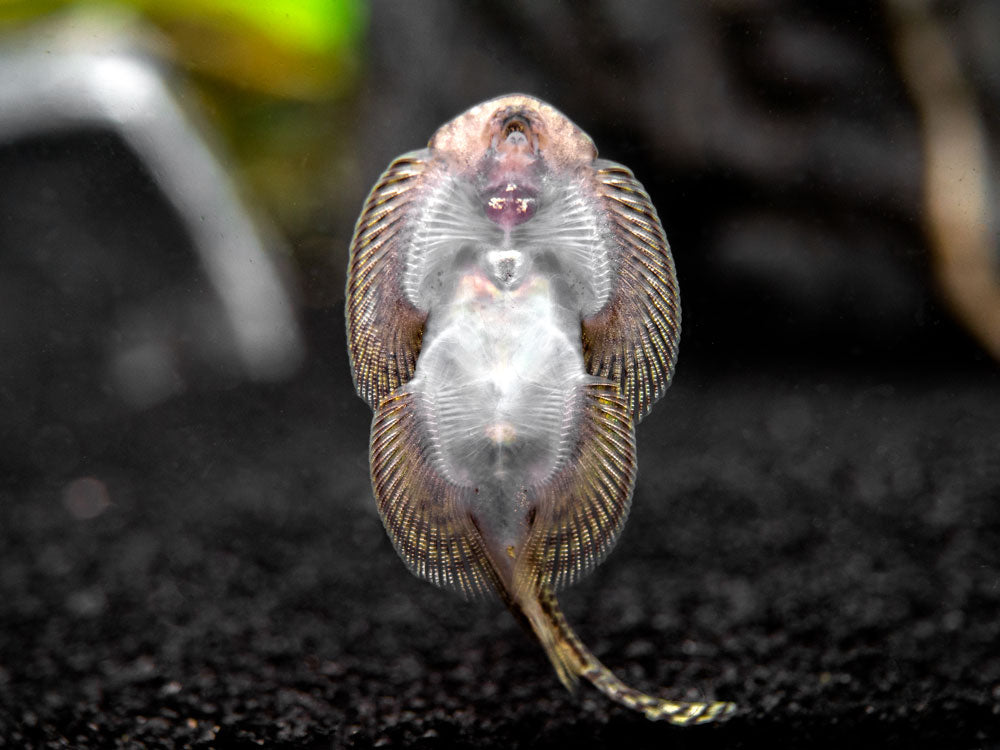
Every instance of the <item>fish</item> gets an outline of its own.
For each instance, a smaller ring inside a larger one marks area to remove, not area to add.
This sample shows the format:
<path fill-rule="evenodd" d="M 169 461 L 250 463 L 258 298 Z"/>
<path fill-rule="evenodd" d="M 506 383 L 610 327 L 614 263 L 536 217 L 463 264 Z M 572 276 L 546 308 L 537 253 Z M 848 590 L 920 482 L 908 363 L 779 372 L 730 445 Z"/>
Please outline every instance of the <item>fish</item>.
<path fill-rule="evenodd" d="M 736 709 L 732 703 L 679 701 L 652 696 L 622 683 L 575 635 L 558 606 L 555 592 L 587 575 L 611 551 L 626 521 L 637 476 L 635 427 L 670 386 L 677 359 L 682 314 L 674 263 L 660 219 L 647 193 L 628 167 L 599 157 L 592 139 L 557 109 L 530 95 L 513 94 L 480 103 L 437 129 L 425 148 L 405 153 L 391 162 L 366 199 L 351 242 L 346 291 L 346 325 L 351 372 L 358 393 L 374 411 L 369 444 L 372 488 L 383 524 L 399 556 L 416 576 L 465 596 L 496 595 L 543 648 L 562 683 L 573 693 L 582 678 L 618 704 L 678 725 L 698 724 L 726 718 Z"/>

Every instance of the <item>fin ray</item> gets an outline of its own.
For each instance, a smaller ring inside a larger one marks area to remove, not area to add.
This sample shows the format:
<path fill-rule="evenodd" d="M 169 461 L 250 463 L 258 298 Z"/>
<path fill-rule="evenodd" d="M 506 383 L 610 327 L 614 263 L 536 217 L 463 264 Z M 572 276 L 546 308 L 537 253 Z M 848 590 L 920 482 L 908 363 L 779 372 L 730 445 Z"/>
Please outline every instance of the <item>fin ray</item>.
<path fill-rule="evenodd" d="M 579 420 L 579 437 L 565 461 L 564 468 L 530 493 L 536 509 L 535 519 L 517 566 L 517 586 L 527 590 L 546 585 L 558 588 L 576 581 L 600 562 L 614 545 L 627 517 L 636 473 L 635 439 L 628 407 L 615 384 L 592 382 L 582 386 Z"/>
<path fill-rule="evenodd" d="M 628 169 L 613 162 L 598 159 L 595 164 L 599 198 L 612 222 L 612 233 L 616 247 L 615 264 L 619 271 L 610 299 L 602 309 L 582 322 L 586 367 L 590 374 L 618 382 L 635 422 L 639 421 L 669 386 L 676 360 L 681 320 L 679 296 L 674 266 L 659 218 L 646 192 Z"/>
<path fill-rule="evenodd" d="M 420 191 L 421 180 L 430 156 L 427 151 L 414 151 L 399 157 L 389 167 L 372 190 L 358 219 L 351 245 L 347 287 L 347 322 L 349 350 L 352 372 L 359 395 L 374 409 L 391 393 L 412 378 L 421 345 L 426 313 L 416 308 L 406 299 L 401 286 L 405 263 L 403 246 L 412 205 Z"/>
<path fill-rule="evenodd" d="M 453 589 L 468 598 L 497 589 L 496 574 L 486 555 L 480 535 L 468 514 L 469 489 L 456 486 L 438 473 L 433 464 L 431 446 L 418 412 L 415 394 L 404 390 L 385 399 L 377 410 L 373 421 L 370 445 L 372 480 L 379 512 L 392 543 L 410 570 L 416 575 L 442 587 Z"/>

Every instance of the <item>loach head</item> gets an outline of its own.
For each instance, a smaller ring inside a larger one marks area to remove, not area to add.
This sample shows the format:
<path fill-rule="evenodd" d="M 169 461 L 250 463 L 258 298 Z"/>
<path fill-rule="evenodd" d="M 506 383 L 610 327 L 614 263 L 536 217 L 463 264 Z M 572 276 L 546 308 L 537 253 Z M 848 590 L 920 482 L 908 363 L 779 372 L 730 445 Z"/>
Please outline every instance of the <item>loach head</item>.
<path fill-rule="evenodd" d="M 592 162 L 597 157 L 597 150 L 589 136 L 555 108 L 531 96 L 517 94 L 499 97 L 474 106 L 438 129 L 428 143 L 430 149 L 453 158 L 470 168 L 477 168 L 483 156 L 490 152 L 510 156 L 516 155 L 542 158 L 553 167 L 571 167 Z"/>
<path fill-rule="evenodd" d="M 558 110 L 533 97 L 522 95 L 509 95 L 485 102 L 468 110 L 440 128 L 431 138 L 429 147 L 437 158 L 445 159 L 475 180 L 486 217 L 507 230 L 534 217 L 543 176 L 550 171 L 570 172 L 593 162 L 598 153 L 591 139 Z"/>

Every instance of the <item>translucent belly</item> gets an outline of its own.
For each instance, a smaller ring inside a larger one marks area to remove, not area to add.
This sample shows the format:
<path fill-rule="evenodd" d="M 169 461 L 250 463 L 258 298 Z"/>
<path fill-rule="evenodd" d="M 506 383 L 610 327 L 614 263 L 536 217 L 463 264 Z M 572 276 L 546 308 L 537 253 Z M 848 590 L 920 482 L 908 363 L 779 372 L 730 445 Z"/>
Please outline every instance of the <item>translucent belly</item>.
<path fill-rule="evenodd" d="M 474 488 L 474 516 L 500 541 L 517 538 L 523 533 L 531 488 L 544 484 L 567 460 L 576 436 L 580 384 L 587 382 L 578 328 L 557 302 L 545 276 L 528 277 L 514 290 L 501 290 L 476 269 L 458 282 L 453 299 L 440 310 L 436 323 L 429 326 L 415 376 L 406 388 L 419 397 L 420 409 L 429 429 L 434 462 L 439 473 L 455 485 Z"/>

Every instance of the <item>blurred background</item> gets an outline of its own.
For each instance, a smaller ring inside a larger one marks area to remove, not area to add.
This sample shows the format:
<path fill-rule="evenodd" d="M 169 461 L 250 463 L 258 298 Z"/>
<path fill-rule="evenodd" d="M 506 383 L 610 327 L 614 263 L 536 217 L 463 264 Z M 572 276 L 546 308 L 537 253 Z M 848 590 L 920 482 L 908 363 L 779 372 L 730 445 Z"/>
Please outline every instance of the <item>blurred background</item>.
<path fill-rule="evenodd" d="M 408 576 L 384 536 L 367 487 L 367 408 L 353 393 L 343 335 L 344 270 L 354 222 L 369 188 L 394 156 L 423 145 L 438 126 L 480 100 L 519 90 L 551 102 L 594 138 L 602 156 L 628 165 L 651 194 L 672 245 L 682 292 L 684 328 L 676 386 L 639 430 L 640 475 L 635 514 L 618 551 L 566 606 L 600 656 L 648 688 L 659 682 L 742 702 L 750 712 L 739 727 L 708 736 L 729 747 L 750 734 L 832 743 L 857 736 L 974 738 L 997 727 L 1000 498 L 1000 256 L 997 164 L 1000 128 L 1000 7 L 993 0 L 842 2 L 828 9 L 782 0 L 407 3 L 382 0 L 165 1 L 0 0 L 0 734 L 19 744 L 159 742 L 210 746 L 467 742 L 480 747 L 604 742 L 612 731 L 657 745 L 663 738 L 615 709 L 585 702 L 585 724 L 573 730 L 581 706 L 560 691 L 539 653 L 488 605 L 467 605 Z"/>

